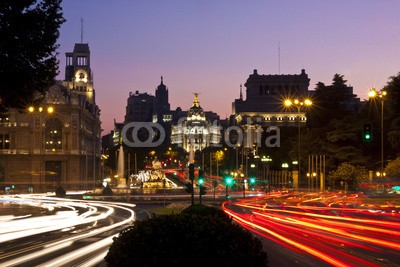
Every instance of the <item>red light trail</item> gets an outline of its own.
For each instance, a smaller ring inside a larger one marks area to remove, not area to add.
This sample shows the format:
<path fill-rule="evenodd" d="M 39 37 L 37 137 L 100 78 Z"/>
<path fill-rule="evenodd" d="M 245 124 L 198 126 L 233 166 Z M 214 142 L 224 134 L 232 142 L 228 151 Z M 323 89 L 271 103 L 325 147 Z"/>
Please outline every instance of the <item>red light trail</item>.
<path fill-rule="evenodd" d="M 384 204 L 380 205 L 367 198 L 362 198 L 357 195 L 349 196 L 339 194 L 319 195 L 304 194 L 304 195 L 285 194 L 266 197 L 256 198 L 224 203 L 223 208 L 227 214 L 244 227 L 265 238 L 278 243 L 299 253 L 307 253 L 333 266 L 395 266 L 400 264 L 400 206 Z"/>

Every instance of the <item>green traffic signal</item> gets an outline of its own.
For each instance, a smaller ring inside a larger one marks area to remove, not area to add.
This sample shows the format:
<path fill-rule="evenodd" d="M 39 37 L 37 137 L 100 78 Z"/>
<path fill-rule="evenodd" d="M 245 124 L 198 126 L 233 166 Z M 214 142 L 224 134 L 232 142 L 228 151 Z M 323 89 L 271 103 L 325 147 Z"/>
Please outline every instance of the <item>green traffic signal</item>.
<path fill-rule="evenodd" d="M 364 124 L 363 131 L 363 140 L 364 142 L 368 142 L 372 141 L 372 129 L 371 124 Z"/>
<path fill-rule="evenodd" d="M 231 177 L 227 177 L 226 179 L 225 177 L 225 181 L 226 185 L 231 185 L 233 183 L 233 179 Z"/>
<path fill-rule="evenodd" d="M 250 178 L 250 184 L 255 184 L 256 183 L 256 179 L 254 178 Z"/>
<path fill-rule="evenodd" d="M 199 178 L 198 180 L 198 184 L 203 185 L 204 183 L 204 178 Z"/>

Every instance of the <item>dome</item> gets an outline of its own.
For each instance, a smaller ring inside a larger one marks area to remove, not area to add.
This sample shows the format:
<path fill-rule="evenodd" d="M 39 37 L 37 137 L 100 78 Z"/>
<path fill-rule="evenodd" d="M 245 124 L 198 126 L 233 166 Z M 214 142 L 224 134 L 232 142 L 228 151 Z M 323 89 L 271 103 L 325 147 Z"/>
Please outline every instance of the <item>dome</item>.
<path fill-rule="evenodd" d="M 197 115 L 201 117 L 205 117 L 204 112 L 202 108 L 199 103 L 198 98 L 198 93 L 195 93 L 194 96 L 194 100 L 192 106 L 189 110 L 188 113 L 188 117 L 196 116 Z"/>

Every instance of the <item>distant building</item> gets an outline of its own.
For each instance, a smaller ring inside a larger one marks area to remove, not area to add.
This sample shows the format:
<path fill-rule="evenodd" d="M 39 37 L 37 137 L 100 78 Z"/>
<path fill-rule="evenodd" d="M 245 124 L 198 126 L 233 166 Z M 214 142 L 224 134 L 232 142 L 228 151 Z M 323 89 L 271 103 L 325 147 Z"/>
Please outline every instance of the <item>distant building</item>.
<path fill-rule="evenodd" d="M 171 135 L 171 143 L 183 147 L 188 153 L 193 153 L 198 150 L 200 151 L 209 146 L 216 145 L 221 142 L 221 131 L 219 126 L 216 122 L 208 121 L 204 112 L 198 100 L 198 94 L 195 94 L 194 101 L 192 107 L 188 110 L 186 119 L 182 120 L 177 124 L 172 126 Z"/>
<path fill-rule="evenodd" d="M 127 102 L 125 120 L 124 118 L 124 123 L 135 122 L 133 121 L 140 122 L 151 121 L 152 117 L 155 107 L 155 100 L 154 96 L 147 93 L 139 93 L 139 90 L 134 93 L 130 92 Z"/>
<path fill-rule="evenodd" d="M 164 121 L 168 121 L 168 117 L 163 117 L 164 115 L 168 115 L 170 112 L 170 106 L 169 101 L 168 88 L 163 83 L 163 77 L 161 77 L 161 81 L 160 85 L 156 88 L 155 95 L 155 103 L 154 114 L 159 116 L 158 121 L 162 120 Z"/>
<path fill-rule="evenodd" d="M 44 95 L 40 105 L 24 110 L 11 109 L 6 113 L 1 115 L 0 124 L 0 137 L 3 141 L 0 146 L 0 169 L 4 169 L 5 185 L 28 190 L 32 192 L 54 189 L 59 183 L 66 189 L 77 189 L 92 188 L 101 179 L 101 166 L 100 162 L 101 150 L 101 133 L 100 110 L 95 101 L 95 91 L 93 87 L 93 77 L 90 66 L 90 52 L 88 44 L 77 43 L 73 52 L 66 53 L 66 60 L 65 79 L 52 86 Z"/>
<path fill-rule="evenodd" d="M 288 109 L 284 107 L 284 100 L 288 98 L 307 98 L 310 94 L 308 89 L 310 80 L 304 69 L 302 69 L 300 74 L 291 75 L 259 75 L 256 69 L 248 78 L 245 84 L 246 90 L 246 99 L 243 98 L 242 85 L 240 88 L 240 93 L 239 98 L 234 100 L 232 104 L 232 114 L 230 120 L 230 125 L 238 125 L 246 132 L 251 134 L 244 134 L 244 143 L 246 147 L 251 147 L 256 141 L 258 131 L 262 131 L 262 127 L 275 126 L 297 126 L 298 119 L 303 126 L 306 121 L 305 111 L 301 110 L 299 113 L 297 109 Z M 247 139 L 250 137 L 252 140 Z"/>

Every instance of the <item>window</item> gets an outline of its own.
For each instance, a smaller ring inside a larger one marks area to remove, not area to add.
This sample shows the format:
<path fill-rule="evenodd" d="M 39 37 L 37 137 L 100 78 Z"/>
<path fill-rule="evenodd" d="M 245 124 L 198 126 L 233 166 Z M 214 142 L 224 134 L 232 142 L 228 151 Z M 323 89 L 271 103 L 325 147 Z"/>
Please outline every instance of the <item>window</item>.
<path fill-rule="evenodd" d="M 62 148 L 62 126 L 61 122 L 57 119 L 55 118 L 51 118 L 46 122 L 45 139 L 45 149 L 47 150 L 54 151 Z"/>
<path fill-rule="evenodd" d="M 77 65 L 80 66 L 86 66 L 87 64 L 87 58 L 83 56 L 78 56 L 77 59 Z"/>
<path fill-rule="evenodd" d="M 9 118 L 7 114 L 1 114 L 0 112 L 0 125 L 5 126 L 10 126 L 10 122 Z"/>
<path fill-rule="evenodd" d="M 7 149 L 11 148 L 9 147 L 10 141 L 10 135 L 8 134 L 0 134 L 0 149 Z"/>

